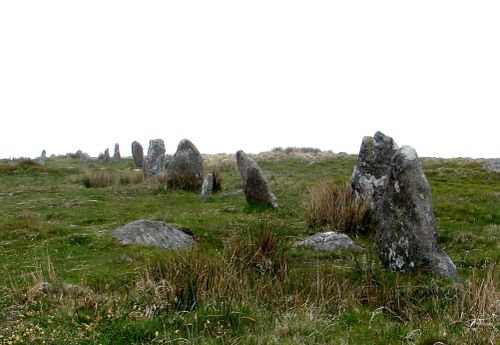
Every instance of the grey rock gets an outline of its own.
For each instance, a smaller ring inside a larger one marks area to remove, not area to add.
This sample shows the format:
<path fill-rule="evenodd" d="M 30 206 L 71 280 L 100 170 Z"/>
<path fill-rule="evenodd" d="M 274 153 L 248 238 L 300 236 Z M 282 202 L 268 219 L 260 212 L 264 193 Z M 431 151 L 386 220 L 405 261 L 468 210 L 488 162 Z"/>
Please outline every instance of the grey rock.
<path fill-rule="evenodd" d="M 496 158 L 498 159 L 494 159 L 488 160 L 485 164 L 485 168 L 490 171 L 497 172 L 497 173 L 500 172 L 500 158 Z"/>
<path fill-rule="evenodd" d="M 395 271 L 408 272 L 417 269 L 428 270 L 440 276 L 447 277 L 452 277 L 456 275 L 456 268 L 449 256 L 440 249 L 437 244 L 437 232 L 432 203 L 430 186 L 425 176 L 419 159 L 415 150 L 409 146 L 404 146 L 395 153 L 391 163 L 391 171 L 388 177 L 386 188 L 383 194 L 380 207 L 380 223 L 375 238 L 381 260 L 386 266 Z"/>
<path fill-rule="evenodd" d="M 149 142 L 148 154 L 143 166 L 146 178 L 149 178 L 157 175 L 164 171 L 164 167 L 165 147 L 163 139 L 154 139 Z"/>
<path fill-rule="evenodd" d="M 173 157 L 174 156 L 170 154 L 166 154 L 164 160 L 164 164 L 165 170 L 167 169 L 168 165 L 172 159 Z"/>
<path fill-rule="evenodd" d="M 339 249 L 352 249 L 359 250 L 363 249 L 363 248 L 354 243 L 346 234 L 340 233 L 333 231 L 326 232 L 318 233 L 317 234 L 310 236 L 303 240 L 296 243 L 297 246 L 313 248 L 313 249 L 321 251 L 326 251 L 330 252 L 335 251 Z"/>
<path fill-rule="evenodd" d="M 82 153 L 81 158 L 79 158 L 83 161 L 89 161 L 91 158 L 89 154 L 87 153 Z"/>
<path fill-rule="evenodd" d="M 115 161 L 120 161 L 121 159 L 121 157 L 119 145 L 118 143 L 115 143 L 114 149 L 114 153 L 113 158 Z"/>
<path fill-rule="evenodd" d="M 137 220 L 120 227 L 113 231 L 113 237 L 119 242 L 123 244 L 129 244 L 133 243 L 151 245 L 162 248 L 169 249 L 183 249 L 188 248 L 196 242 L 193 236 L 166 223 L 159 221 L 141 220 Z"/>
<path fill-rule="evenodd" d="M 109 150 L 107 147 L 104 152 L 104 155 L 103 159 L 104 163 L 109 163 L 110 161 L 110 155 Z"/>
<path fill-rule="evenodd" d="M 351 186 L 357 198 L 370 201 L 370 205 L 373 212 L 372 215 L 378 221 L 379 213 L 378 208 L 384 193 L 387 180 L 391 167 L 391 160 L 395 153 L 398 147 L 392 138 L 377 131 L 373 137 L 364 137 L 361 146 L 356 165 L 355 166 L 350 181 Z"/>
<path fill-rule="evenodd" d="M 167 187 L 179 188 L 186 190 L 197 190 L 201 187 L 203 176 L 203 159 L 200 153 L 193 143 L 186 139 L 182 139 L 179 144 L 176 152 L 168 164 L 166 170 L 166 179 Z"/>
<path fill-rule="evenodd" d="M 142 169 L 144 161 L 144 157 L 143 148 L 139 142 L 133 140 L 131 149 L 133 158 L 136 168 Z"/>
<path fill-rule="evenodd" d="M 84 153 L 80 150 L 79 150 L 74 153 L 68 152 L 65 157 L 65 158 L 80 159 L 81 159 L 81 158 L 83 154 Z"/>
<path fill-rule="evenodd" d="M 46 150 L 42 150 L 41 156 L 40 157 L 42 160 L 46 158 Z"/>
<path fill-rule="evenodd" d="M 251 204 L 259 203 L 266 204 L 274 208 L 278 208 L 278 202 L 271 190 L 265 174 L 256 162 L 241 150 L 239 150 L 236 154 L 237 165 L 243 182 L 243 189 L 247 202 Z"/>
<path fill-rule="evenodd" d="M 213 175 L 211 174 L 207 174 L 204 179 L 203 182 L 201 189 L 201 196 L 202 200 L 206 200 L 210 198 L 212 194 L 213 188 Z"/>

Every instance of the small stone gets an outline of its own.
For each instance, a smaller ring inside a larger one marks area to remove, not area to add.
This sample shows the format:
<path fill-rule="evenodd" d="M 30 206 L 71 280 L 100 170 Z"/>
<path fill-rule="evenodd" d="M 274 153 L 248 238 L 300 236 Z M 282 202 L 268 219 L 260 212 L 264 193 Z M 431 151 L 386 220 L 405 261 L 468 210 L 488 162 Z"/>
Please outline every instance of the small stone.
<path fill-rule="evenodd" d="M 113 231 L 113 237 L 120 243 L 125 244 L 129 244 L 133 243 L 151 245 L 166 249 L 172 249 L 177 250 L 189 248 L 196 242 L 193 236 L 171 225 L 161 221 L 141 220 L 137 220 L 118 228 Z"/>
<path fill-rule="evenodd" d="M 213 175 L 211 174 L 207 174 L 204 179 L 201 190 L 201 196 L 202 200 L 206 201 L 207 200 L 211 197 L 213 189 Z"/>
<path fill-rule="evenodd" d="M 341 249 L 347 249 L 362 250 L 363 248 L 354 243 L 346 234 L 340 233 L 333 231 L 326 232 L 318 233 L 317 234 L 310 236 L 303 240 L 296 243 L 297 246 L 308 247 L 320 251 L 325 251 L 330 252 L 335 251 Z"/>

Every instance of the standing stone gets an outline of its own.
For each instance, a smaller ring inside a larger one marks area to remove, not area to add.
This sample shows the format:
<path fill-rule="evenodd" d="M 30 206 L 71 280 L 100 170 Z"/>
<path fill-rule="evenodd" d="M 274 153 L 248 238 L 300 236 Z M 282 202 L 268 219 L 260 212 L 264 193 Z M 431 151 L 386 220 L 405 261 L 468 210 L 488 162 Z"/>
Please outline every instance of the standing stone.
<path fill-rule="evenodd" d="M 109 163 L 110 161 L 110 155 L 109 150 L 107 147 L 104 152 L 104 157 L 103 159 L 104 163 Z"/>
<path fill-rule="evenodd" d="M 263 171 L 253 159 L 248 156 L 240 149 L 236 154 L 237 165 L 243 182 L 243 189 L 247 202 L 251 204 L 259 203 L 266 204 L 274 208 L 278 208 L 278 202 L 273 193 L 272 193 L 267 180 Z"/>
<path fill-rule="evenodd" d="M 143 148 L 138 141 L 133 141 L 131 151 L 132 149 L 132 154 L 136 168 L 142 168 L 144 159 Z"/>
<path fill-rule="evenodd" d="M 120 161 L 121 159 L 121 157 L 119 145 L 118 143 L 115 143 L 114 150 L 114 154 L 113 159 L 116 161 Z"/>
<path fill-rule="evenodd" d="M 42 152 L 40 158 L 42 160 L 46 159 L 46 150 L 42 150 Z"/>
<path fill-rule="evenodd" d="M 90 156 L 89 154 L 85 152 L 85 153 L 82 154 L 81 159 L 83 161 L 89 161 L 91 157 Z"/>
<path fill-rule="evenodd" d="M 377 221 L 379 217 L 378 209 L 382 198 L 384 194 L 386 182 L 391 168 L 391 160 L 395 153 L 398 147 L 392 138 L 377 131 L 373 137 L 364 137 L 361 146 L 356 165 L 354 168 L 350 181 L 351 187 L 358 199 L 369 200 L 373 217 Z"/>
<path fill-rule="evenodd" d="M 500 172 L 500 158 L 496 158 L 498 159 L 491 159 L 486 162 L 485 167 L 488 170 L 494 172 Z"/>
<path fill-rule="evenodd" d="M 203 159 L 200 153 L 193 143 L 186 139 L 182 139 L 179 144 L 176 152 L 167 165 L 166 176 L 167 187 L 179 188 L 186 190 L 199 190 L 202 183 L 203 173 Z"/>
<path fill-rule="evenodd" d="M 440 249 L 437 244 L 437 230 L 432 205 L 430 186 L 425 176 L 419 159 L 414 149 L 409 146 L 405 146 L 397 150 L 391 162 L 391 168 L 383 194 L 380 206 L 380 219 L 379 228 L 376 237 L 376 241 L 382 262 L 391 269 L 396 271 L 407 272 L 417 269 L 429 270 L 440 276 L 447 277 L 452 277 L 456 275 L 456 268 L 449 256 Z"/>
<path fill-rule="evenodd" d="M 145 176 L 148 178 L 155 176 L 164 171 L 164 167 L 165 147 L 163 139 L 153 139 L 155 140 L 150 140 L 148 150 L 148 155 L 143 165 Z"/>
<path fill-rule="evenodd" d="M 203 201 L 208 200 L 211 196 L 213 189 L 213 175 L 211 174 L 207 174 L 204 179 L 203 182 L 201 190 L 201 197 Z"/>

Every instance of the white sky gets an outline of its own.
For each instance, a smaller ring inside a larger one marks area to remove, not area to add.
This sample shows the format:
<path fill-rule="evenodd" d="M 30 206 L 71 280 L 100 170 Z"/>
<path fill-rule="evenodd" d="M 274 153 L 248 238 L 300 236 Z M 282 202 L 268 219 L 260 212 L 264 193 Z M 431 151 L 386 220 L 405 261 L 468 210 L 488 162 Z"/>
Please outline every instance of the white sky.
<path fill-rule="evenodd" d="M 130 143 L 137 139 L 147 151 L 148 139 L 163 138 L 168 152 L 174 152 L 179 140 L 187 137 L 204 153 L 245 151 L 260 152 L 278 146 L 307 146 L 357 154 L 363 136 L 379 130 L 393 137 L 399 145 L 414 146 L 420 156 L 441 156 L 499 157 L 500 110 L 500 1 L 290 1 L 187 1 L 49 1 L 4 1 L 0 3 L 0 157 L 38 156 L 43 148 L 49 155 L 83 150 L 94 156 L 120 142 L 122 155 L 130 155 Z"/>

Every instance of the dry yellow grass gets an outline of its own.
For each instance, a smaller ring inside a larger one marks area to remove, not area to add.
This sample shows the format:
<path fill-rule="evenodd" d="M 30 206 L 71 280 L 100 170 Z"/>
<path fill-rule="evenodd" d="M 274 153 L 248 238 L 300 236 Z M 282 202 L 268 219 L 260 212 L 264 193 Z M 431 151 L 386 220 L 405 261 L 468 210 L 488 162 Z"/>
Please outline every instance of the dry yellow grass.
<path fill-rule="evenodd" d="M 322 182 L 310 190 L 309 198 L 305 208 L 305 218 L 308 225 L 312 227 L 316 227 L 329 226 L 339 231 L 349 233 L 365 231 L 368 227 L 370 206 L 368 202 L 356 200 L 355 196 L 348 182 L 341 186 L 338 185 L 333 182 Z"/>

